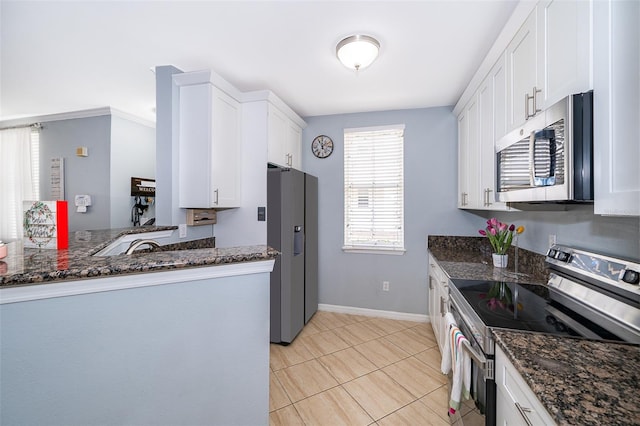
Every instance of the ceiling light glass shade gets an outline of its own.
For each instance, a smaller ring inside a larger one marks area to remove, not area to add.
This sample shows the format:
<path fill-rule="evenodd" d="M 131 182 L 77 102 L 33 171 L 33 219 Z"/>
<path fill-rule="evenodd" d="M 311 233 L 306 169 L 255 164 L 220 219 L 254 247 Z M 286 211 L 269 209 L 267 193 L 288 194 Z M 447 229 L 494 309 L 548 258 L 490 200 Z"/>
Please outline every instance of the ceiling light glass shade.
<path fill-rule="evenodd" d="M 354 35 L 344 39 L 338 43 L 336 50 L 337 58 L 347 67 L 356 70 L 360 70 L 369 66 L 377 58 L 380 46 L 379 42 L 372 37 L 364 35 Z"/>

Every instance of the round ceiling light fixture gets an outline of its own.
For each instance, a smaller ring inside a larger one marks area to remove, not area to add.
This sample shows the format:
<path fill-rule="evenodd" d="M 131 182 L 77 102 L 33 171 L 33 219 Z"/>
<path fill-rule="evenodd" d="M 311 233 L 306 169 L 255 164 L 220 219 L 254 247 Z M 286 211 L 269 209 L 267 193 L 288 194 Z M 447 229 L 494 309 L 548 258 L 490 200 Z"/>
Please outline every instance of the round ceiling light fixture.
<path fill-rule="evenodd" d="M 377 58 L 380 46 L 380 43 L 373 37 L 365 35 L 352 35 L 340 41 L 336 48 L 336 54 L 338 58 L 346 67 L 358 71 L 367 67 Z"/>

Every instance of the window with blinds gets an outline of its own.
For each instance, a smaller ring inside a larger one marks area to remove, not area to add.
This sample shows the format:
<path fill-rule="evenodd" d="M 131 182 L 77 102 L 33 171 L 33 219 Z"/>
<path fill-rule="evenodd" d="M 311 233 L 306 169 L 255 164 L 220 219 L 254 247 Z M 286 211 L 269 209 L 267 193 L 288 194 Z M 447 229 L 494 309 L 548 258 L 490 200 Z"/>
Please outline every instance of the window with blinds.
<path fill-rule="evenodd" d="M 346 129 L 344 131 L 344 250 L 384 251 L 400 254 L 404 252 L 404 180 L 403 165 L 404 125 L 394 125 L 381 127 Z"/>
<path fill-rule="evenodd" d="M 31 131 L 31 170 L 33 190 L 33 200 L 40 200 L 40 134 L 39 130 L 35 129 Z"/>

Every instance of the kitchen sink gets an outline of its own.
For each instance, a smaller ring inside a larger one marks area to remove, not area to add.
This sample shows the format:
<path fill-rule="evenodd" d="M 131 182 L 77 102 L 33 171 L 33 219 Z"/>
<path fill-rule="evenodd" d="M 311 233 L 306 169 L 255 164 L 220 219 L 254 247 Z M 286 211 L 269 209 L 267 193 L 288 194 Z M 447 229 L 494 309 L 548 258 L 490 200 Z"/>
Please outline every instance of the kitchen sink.
<path fill-rule="evenodd" d="M 111 256 L 124 254 L 131 245 L 133 241 L 141 239 L 158 241 L 162 245 L 159 240 L 168 238 L 172 236 L 174 230 L 163 230 L 164 231 L 141 232 L 143 233 L 128 234 L 121 236 L 102 249 L 92 255 L 93 256 Z"/>

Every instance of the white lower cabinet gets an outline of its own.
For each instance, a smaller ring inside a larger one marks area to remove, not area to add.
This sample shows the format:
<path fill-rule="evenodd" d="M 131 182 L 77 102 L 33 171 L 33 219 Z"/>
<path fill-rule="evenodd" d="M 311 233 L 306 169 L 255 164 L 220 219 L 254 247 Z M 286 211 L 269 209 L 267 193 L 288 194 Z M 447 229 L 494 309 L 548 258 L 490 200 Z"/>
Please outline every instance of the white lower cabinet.
<path fill-rule="evenodd" d="M 429 268 L 428 280 L 429 298 L 429 318 L 441 353 L 442 353 L 446 336 L 444 316 L 448 311 L 448 279 L 446 274 L 438 264 L 430 252 L 428 256 Z"/>
<path fill-rule="evenodd" d="M 537 398 L 500 347 L 496 344 L 495 353 L 495 358 L 496 404 L 496 425 L 501 426 L 511 425 L 516 426 L 524 425 L 543 426 L 555 425 L 556 424 L 542 404 Z"/>

